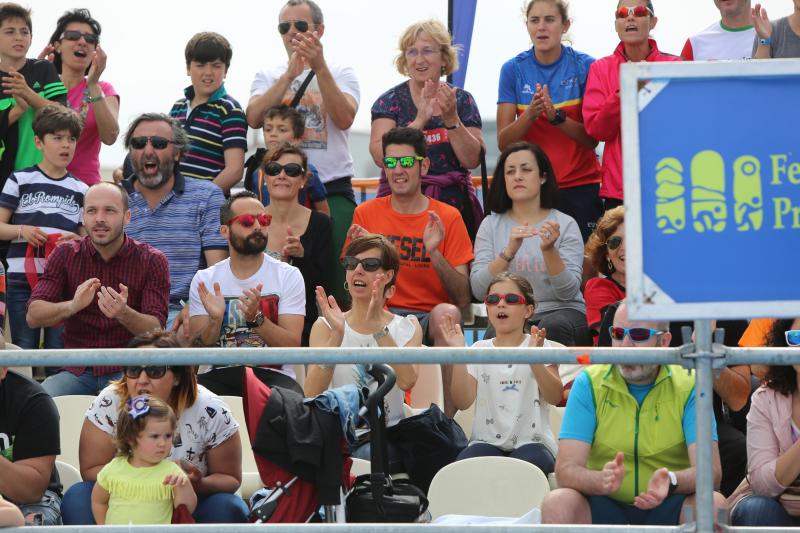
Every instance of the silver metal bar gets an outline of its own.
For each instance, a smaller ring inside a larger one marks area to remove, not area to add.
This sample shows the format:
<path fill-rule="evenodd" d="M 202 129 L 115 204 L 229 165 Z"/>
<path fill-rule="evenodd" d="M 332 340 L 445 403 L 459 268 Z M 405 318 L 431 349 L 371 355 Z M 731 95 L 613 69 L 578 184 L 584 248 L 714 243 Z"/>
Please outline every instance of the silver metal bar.
<path fill-rule="evenodd" d="M 695 390 L 696 398 L 696 506 L 695 513 L 698 532 L 714 532 L 714 521 L 713 494 L 714 488 L 712 464 L 712 451 L 713 443 L 712 436 L 713 396 L 712 341 L 711 337 L 712 333 L 711 320 L 700 320 L 695 322 L 695 340 L 697 349 L 695 354 L 696 382 Z"/>
<path fill-rule="evenodd" d="M 396 362 L 428 364 L 477 363 L 518 363 L 597 364 L 642 360 L 654 364 L 673 364 L 692 366 L 682 358 L 685 348 L 645 348 L 633 350 L 629 348 L 448 348 L 368 348 L 348 347 L 326 348 L 211 348 L 107 349 L 19 350 L 0 351 L 0 366 L 75 366 L 98 365 L 136 365 L 259 364 L 359 363 L 391 363 Z"/>
<path fill-rule="evenodd" d="M 90 530 L 100 533 L 154 533 L 181 532 L 185 529 L 187 533 L 192 532 L 215 533 L 224 529 L 225 533 L 255 533 L 259 532 L 280 533 L 462 533 L 467 528 L 490 531 L 494 533 L 519 533 L 527 531 L 539 533 L 606 533 L 610 530 L 624 531 L 626 533 L 679 533 L 683 530 L 679 527 L 629 526 L 522 525 L 480 525 L 476 526 L 454 525 L 408 524 L 324 524 L 226 524 L 166 525 L 96 526 L 37 526 L 36 531 L 44 533 L 51 531 L 55 533 L 85 533 Z M 4 533 L 26 533 L 31 530 L 25 528 L 4 528 Z"/>
<path fill-rule="evenodd" d="M 800 364 L 800 349 L 783 347 L 779 348 L 748 348 L 720 347 L 725 353 L 724 363 L 729 366 L 745 364 L 784 365 Z"/>

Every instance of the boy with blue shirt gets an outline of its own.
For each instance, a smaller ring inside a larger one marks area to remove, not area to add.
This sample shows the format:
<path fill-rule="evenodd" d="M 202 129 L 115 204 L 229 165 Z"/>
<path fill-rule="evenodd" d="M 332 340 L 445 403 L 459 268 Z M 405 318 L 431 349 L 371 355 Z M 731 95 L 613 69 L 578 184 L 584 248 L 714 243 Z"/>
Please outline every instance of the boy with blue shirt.
<path fill-rule="evenodd" d="M 13 172 L 8 178 L 0 196 L 0 239 L 11 241 L 8 253 L 7 294 L 8 308 L 13 342 L 25 350 L 39 348 L 40 328 L 29 328 L 26 321 L 27 300 L 44 269 L 45 259 L 58 243 L 78 238 L 80 234 L 85 234 L 82 224 L 82 205 L 88 186 L 66 170 L 72 160 L 83 125 L 82 119 L 74 110 L 54 104 L 41 109 L 33 121 L 34 140 L 43 157 L 38 165 Z M 63 325 L 45 328 L 44 348 L 63 348 Z"/>
<path fill-rule="evenodd" d="M 241 105 L 226 92 L 223 84 L 232 56 L 232 49 L 227 39 L 217 33 L 205 32 L 194 35 L 188 42 L 185 51 L 187 74 L 191 79 L 192 85 L 184 90 L 185 96 L 174 104 L 169 114 L 178 120 L 189 136 L 190 144 L 187 152 L 180 164 L 180 173 L 188 177 L 211 180 L 222 189 L 226 196 L 230 194 L 230 189 L 240 181 L 244 167 L 244 156 L 247 149 L 247 124 Z"/>
<path fill-rule="evenodd" d="M 267 206 L 270 202 L 264 169 L 264 164 L 277 147 L 283 144 L 288 144 L 300 147 L 305 129 L 305 120 L 298 110 L 284 104 L 268 108 L 265 114 L 262 129 L 266 148 L 257 150 L 255 154 L 248 159 L 245 178 L 245 188 L 256 193 L 263 205 Z M 327 192 L 324 185 L 321 181 L 316 167 L 309 162 L 308 167 L 309 174 L 308 185 L 299 192 L 298 201 L 303 205 L 331 216 L 327 200 Z"/>
<path fill-rule="evenodd" d="M 695 494 L 696 466 L 695 375 L 676 365 L 619 364 L 615 365 L 592 365 L 576 379 L 570 394 L 560 433 L 556 469 L 559 488 L 548 495 L 542 503 L 542 523 L 676 525 L 686 521 L 685 507 L 696 506 Z M 627 307 L 624 301 L 617 310 L 612 328 L 612 345 L 616 347 L 668 347 L 671 337 L 668 323 L 634 322 L 628 319 Z M 715 424 L 712 456 L 715 487 L 720 485 L 721 471 Z M 714 492 L 714 504 L 717 508 L 725 506 L 724 496 Z"/>

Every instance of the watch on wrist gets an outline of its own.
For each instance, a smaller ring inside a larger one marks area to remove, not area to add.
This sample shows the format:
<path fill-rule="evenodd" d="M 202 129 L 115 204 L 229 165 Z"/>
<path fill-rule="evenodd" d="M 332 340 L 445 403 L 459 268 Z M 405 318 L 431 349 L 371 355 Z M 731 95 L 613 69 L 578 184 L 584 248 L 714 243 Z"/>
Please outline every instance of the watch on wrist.
<path fill-rule="evenodd" d="M 456 122 L 453 126 L 447 126 L 445 123 L 445 129 L 448 130 L 453 130 L 457 129 L 461 127 L 461 123 L 460 122 Z"/>
<path fill-rule="evenodd" d="M 265 319 L 263 312 L 259 310 L 252 321 L 246 321 L 246 326 L 251 329 L 259 327 L 264 323 Z"/>
<path fill-rule="evenodd" d="M 678 488 L 678 482 L 676 474 L 672 471 L 668 471 L 669 483 L 668 496 L 672 496 Z"/>
<path fill-rule="evenodd" d="M 555 116 L 548 122 L 553 125 L 557 125 L 561 124 L 565 122 L 567 118 L 566 113 L 560 108 L 555 110 Z"/>
<path fill-rule="evenodd" d="M 511 255 L 509 256 L 505 254 L 505 249 L 502 249 L 498 254 L 499 257 L 503 260 L 510 263 L 513 259 L 514 259 L 515 255 Z"/>
<path fill-rule="evenodd" d="M 373 337 L 376 342 L 385 337 L 389 335 L 389 331 L 388 326 L 384 326 L 382 329 L 372 334 Z"/>
<path fill-rule="evenodd" d="M 104 99 L 105 95 L 101 92 L 98 96 L 94 97 L 93 98 L 90 94 L 87 98 L 87 102 L 92 103 L 94 103 Z"/>
<path fill-rule="evenodd" d="M 759 45 L 766 46 L 771 45 L 772 41 L 771 36 L 770 37 L 764 38 L 760 38 L 758 39 L 758 43 Z"/>

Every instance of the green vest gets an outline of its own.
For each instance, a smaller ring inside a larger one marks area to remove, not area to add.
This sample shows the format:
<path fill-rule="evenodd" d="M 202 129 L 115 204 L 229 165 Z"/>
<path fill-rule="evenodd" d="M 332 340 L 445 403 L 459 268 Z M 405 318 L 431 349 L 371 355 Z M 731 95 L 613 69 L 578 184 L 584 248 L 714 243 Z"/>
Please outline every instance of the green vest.
<path fill-rule="evenodd" d="M 682 421 L 686 404 L 695 385 L 695 377 L 678 365 L 661 366 L 653 387 L 639 406 L 615 365 L 592 365 L 586 371 L 591 383 L 597 422 L 593 442 L 587 461 L 587 469 L 601 471 L 605 464 L 613 459 L 618 451 L 623 452 L 625 473 L 620 489 L 609 497 L 626 504 L 632 504 L 634 497 L 647 490 L 648 483 L 655 470 L 665 467 L 672 471 L 683 470 L 690 466 Z"/>

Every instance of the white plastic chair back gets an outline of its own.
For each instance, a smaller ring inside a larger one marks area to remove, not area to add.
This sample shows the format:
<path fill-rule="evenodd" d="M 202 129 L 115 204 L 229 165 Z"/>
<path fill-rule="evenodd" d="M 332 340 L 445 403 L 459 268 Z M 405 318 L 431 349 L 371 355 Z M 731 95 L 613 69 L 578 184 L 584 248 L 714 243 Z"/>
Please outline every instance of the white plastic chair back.
<path fill-rule="evenodd" d="M 19 367 L 9 367 L 9 369 L 19 374 L 27 377 L 33 379 L 32 367 L 28 366 L 23 366 Z M 19 346 L 9 342 L 5 342 L 5 350 L 22 350 Z"/>
<path fill-rule="evenodd" d="M 240 425 L 239 434 L 241 442 L 242 454 L 242 483 L 240 489 L 241 496 L 246 500 L 257 490 L 264 486 L 260 478 L 247 431 L 242 398 L 237 396 L 219 396 L 229 407 L 233 416 Z"/>
<path fill-rule="evenodd" d="M 551 430 L 556 441 L 558 441 L 558 437 L 564 414 L 565 411 L 565 407 L 559 407 L 549 406 L 549 418 Z"/>
<path fill-rule="evenodd" d="M 80 471 L 79 456 L 79 443 L 81 430 L 85 419 L 86 412 L 96 397 L 91 395 L 68 395 L 53 398 L 60 416 L 60 445 L 61 453 L 57 456 L 57 460 L 68 464 Z"/>
<path fill-rule="evenodd" d="M 82 481 L 82 479 L 79 470 L 75 467 L 62 461 L 56 460 L 55 465 L 57 469 L 62 487 L 63 494 L 73 485 Z"/>
<path fill-rule="evenodd" d="M 461 514 L 500 517 L 520 517 L 541 504 L 542 499 L 550 490 L 547 478 L 539 468 L 525 461 L 504 457 L 477 457 L 454 462 L 440 470 L 432 480 L 428 493 L 431 514 L 434 519 L 445 514 Z"/>
<path fill-rule="evenodd" d="M 443 408 L 443 390 L 441 368 L 438 364 L 422 364 L 418 366 L 418 377 L 411 393 L 411 407 L 427 409 L 433 403 L 437 404 L 440 408 Z"/>
<path fill-rule="evenodd" d="M 465 434 L 468 439 L 470 438 L 475 412 L 475 401 L 471 406 L 465 410 L 459 411 L 455 414 L 454 419 L 459 425 L 463 430 Z"/>

